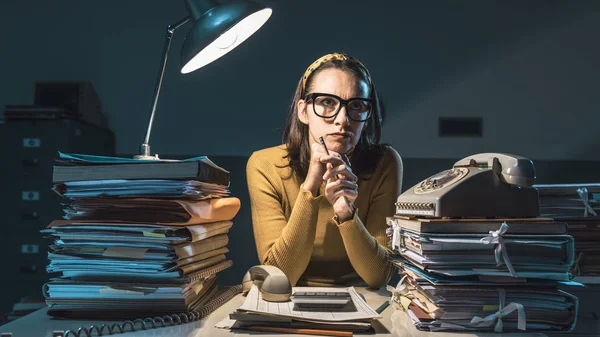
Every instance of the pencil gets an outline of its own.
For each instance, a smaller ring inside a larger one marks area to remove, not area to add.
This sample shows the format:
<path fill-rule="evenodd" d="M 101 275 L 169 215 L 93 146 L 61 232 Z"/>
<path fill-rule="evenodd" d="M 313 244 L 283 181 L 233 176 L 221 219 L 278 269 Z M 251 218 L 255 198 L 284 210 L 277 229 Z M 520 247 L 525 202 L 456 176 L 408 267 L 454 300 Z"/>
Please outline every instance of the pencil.
<path fill-rule="evenodd" d="M 327 155 L 328 155 L 329 157 L 330 153 L 328 149 L 324 140 L 324 137 L 322 136 L 319 137 L 320 142 L 323 146 Z M 341 175 L 339 175 L 335 176 L 339 179 L 341 179 Z"/>
<path fill-rule="evenodd" d="M 320 136 L 319 138 L 320 142 L 323 146 L 325 150 L 327 155 L 331 155 L 330 154 L 327 147 L 325 142 L 323 136 Z"/>
<path fill-rule="evenodd" d="M 323 146 L 327 155 L 330 155 L 330 153 L 327 147 L 323 136 L 320 136 L 319 139 L 320 142 Z M 344 196 L 343 198 L 350 207 L 352 207 L 351 206 L 346 197 Z M 337 175 L 335 176 L 339 179 L 342 179 L 342 177 L 341 175 Z M 340 158 L 341 160 L 341 157 Z"/>
<path fill-rule="evenodd" d="M 345 337 L 352 337 L 354 334 L 350 331 L 324 330 L 316 329 L 290 328 L 277 327 L 259 326 L 251 326 L 246 328 L 251 331 L 262 332 L 273 332 L 291 334 L 297 334 L 320 335 L 324 336 Z"/>

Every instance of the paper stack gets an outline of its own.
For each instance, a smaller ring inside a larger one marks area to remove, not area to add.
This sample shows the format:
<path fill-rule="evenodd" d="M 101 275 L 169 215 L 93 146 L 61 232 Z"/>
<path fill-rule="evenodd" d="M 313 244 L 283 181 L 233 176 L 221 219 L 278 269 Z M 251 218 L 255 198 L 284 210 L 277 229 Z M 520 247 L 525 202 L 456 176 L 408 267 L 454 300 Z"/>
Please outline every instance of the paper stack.
<path fill-rule="evenodd" d="M 50 315 L 62 317 L 109 318 L 120 319 L 186 312 L 198 309 L 207 304 L 218 292 L 216 274 L 233 264 L 226 258 L 228 239 L 227 234 L 240 207 L 239 199 L 228 196 L 229 173 L 203 156 L 181 161 L 142 161 L 130 159 L 81 155 L 60 154 L 60 161 L 66 166 L 54 166 L 54 191 L 70 200 L 66 204 L 64 220 L 54 221 L 42 232 L 53 241 L 48 254 L 50 262 L 47 268 L 48 273 L 60 273 L 43 287 Z"/>
<path fill-rule="evenodd" d="M 357 332 L 372 329 L 372 320 L 380 317 L 378 313 L 371 309 L 353 287 L 345 288 L 350 294 L 351 302 L 342 309 L 330 310 L 318 309 L 297 309 L 292 301 L 282 302 L 268 302 L 264 300 L 257 286 L 253 285 L 244 302 L 238 309 L 227 318 L 217 324 L 217 328 L 234 329 L 248 329 L 254 326 L 261 326 L 302 329 L 339 330 Z M 332 292 L 332 288 L 312 287 L 294 287 L 292 292 L 298 291 L 320 293 Z"/>
<path fill-rule="evenodd" d="M 600 284 L 600 184 L 566 184 L 544 185 L 534 185 L 538 190 L 540 198 L 540 211 L 542 216 L 554 218 L 567 223 L 569 232 L 575 239 L 575 263 L 572 269 L 575 280 L 588 284 Z"/>
<path fill-rule="evenodd" d="M 533 185 L 537 188 L 539 195 L 541 216 L 553 218 L 580 218 L 595 217 L 599 215 L 600 211 L 600 183 L 591 183 L 589 184 L 545 184 Z"/>
<path fill-rule="evenodd" d="M 542 218 L 514 219 L 423 219 L 395 216 L 387 219 L 390 257 L 403 276 L 397 287 L 392 289 L 394 302 L 408 313 L 418 329 L 434 331 L 490 331 L 501 332 L 525 330 L 529 332 L 546 331 L 570 331 L 574 327 L 577 311 L 577 298 L 559 289 L 560 284 L 571 284 L 569 270 L 574 261 L 574 239 L 567 234 L 566 224 Z"/>

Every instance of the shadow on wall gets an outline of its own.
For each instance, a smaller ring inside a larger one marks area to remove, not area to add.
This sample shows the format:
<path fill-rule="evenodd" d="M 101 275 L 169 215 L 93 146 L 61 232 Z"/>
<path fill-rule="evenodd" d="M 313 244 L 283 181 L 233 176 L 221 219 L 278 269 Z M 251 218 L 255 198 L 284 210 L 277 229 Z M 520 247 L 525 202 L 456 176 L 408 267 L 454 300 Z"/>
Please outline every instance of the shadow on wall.
<path fill-rule="evenodd" d="M 246 183 L 246 164 L 249 157 L 235 156 L 210 156 L 209 158 L 218 165 L 230 172 L 230 195 L 241 199 L 241 209 L 233 220 L 233 226 L 228 234 L 229 240 L 227 258 L 233 261 L 233 266 L 217 274 L 219 285 L 231 285 L 240 284 L 244 275 L 249 268 L 259 263 L 253 236 L 249 195 Z"/>
<path fill-rule="evenodd" d="M 210 159 L 220 166 L 231 172 L 231 183 L 230 187 L 231 195 L 241 199 L 241 210 L 233 220 L 234 224 L 229 233 L 229 240 L 227 257 L 233 261 L 232 267 L 218 274 L 218 281 L 222 286 L 239 284 L 247 269 L 259 263 L 253 236 L 250 204 L 246 181 L 246 175 L 245 170 L 248 157 L 236 156 L 210 156 Z M 537 173 L 536 183 L 541 184 L 576 183 L 583 183 L 600 182 L 600 161 L 560 161 L 534 160 Z M 405 172 L 404 177 L 403 190 L 409 189 L 422 180 L 434 174 L 451 167 L 458 160 L 442 159 L 403 158 Z M 397 283 L 397 276 L 392 279 L 391 284 Z"/>

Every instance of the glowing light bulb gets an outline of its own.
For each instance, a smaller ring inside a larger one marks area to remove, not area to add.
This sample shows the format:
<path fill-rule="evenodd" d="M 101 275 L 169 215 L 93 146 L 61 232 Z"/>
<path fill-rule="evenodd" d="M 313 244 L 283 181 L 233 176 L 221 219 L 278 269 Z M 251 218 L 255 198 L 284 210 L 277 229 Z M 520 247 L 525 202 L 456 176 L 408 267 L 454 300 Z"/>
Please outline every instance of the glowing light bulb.
<path fill-rule="evenodd" d="M 238 38 L 237 29 L 233 28 L 235 29 L 231 29 L 224 33 L 215 40 L 215 44 L 218 49 L 227 49 L 233 46 L 236 42 Z"/>

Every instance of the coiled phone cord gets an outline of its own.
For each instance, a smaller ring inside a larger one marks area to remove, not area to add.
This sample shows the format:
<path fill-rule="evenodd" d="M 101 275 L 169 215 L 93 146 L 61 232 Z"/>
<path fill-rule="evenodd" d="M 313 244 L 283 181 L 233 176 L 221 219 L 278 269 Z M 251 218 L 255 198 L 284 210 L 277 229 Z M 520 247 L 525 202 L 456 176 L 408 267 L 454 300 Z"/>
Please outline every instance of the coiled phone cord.
<path fill-rule="evenodd" d="M 236 295 L 242 292 L 242 285 L 236 285 L 224 291 L 208 303 L 197 310 L 184 313 L 153 317 L 141 318 L 133 320 L 127 320 L 121 323 L 94 325 L 87 327 L 80 327 L 76 330 L 56 331 L 53 332 L 53 337 L 96 337 L 157 328 L 173 326 L 197 321 L 205 317 Z"/>

